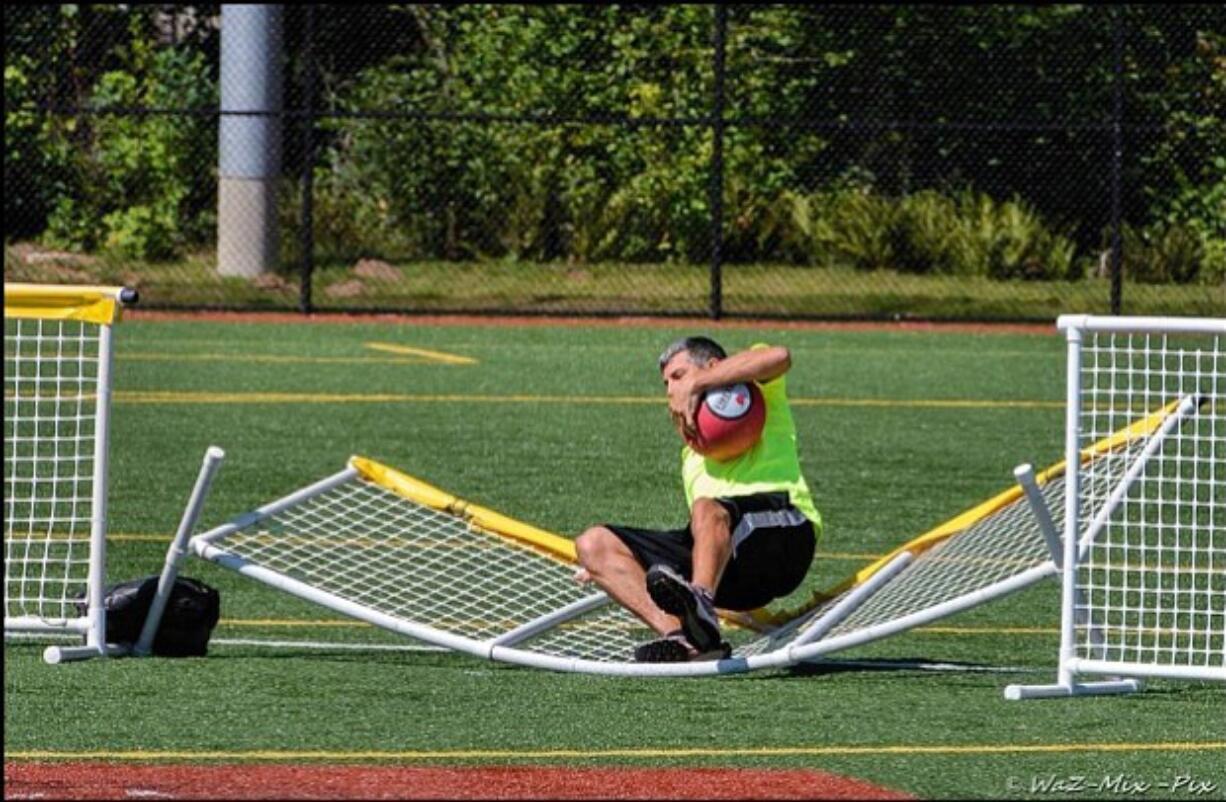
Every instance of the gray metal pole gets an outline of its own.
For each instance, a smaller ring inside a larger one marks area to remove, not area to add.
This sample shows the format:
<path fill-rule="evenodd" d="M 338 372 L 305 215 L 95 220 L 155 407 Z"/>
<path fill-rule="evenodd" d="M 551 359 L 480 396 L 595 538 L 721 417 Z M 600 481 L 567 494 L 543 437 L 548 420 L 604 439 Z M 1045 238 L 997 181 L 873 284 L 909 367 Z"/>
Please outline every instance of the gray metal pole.
<path fill-rule="evenodd" d="M 277 266 L 279 245 L 276 195 L 281 166 L 283 16 L 281 5 L 222 5 L 221 66 L 221 112 L 219 128 L 218 266 L 221 275 L 252 277 L 272 270 Z"/>

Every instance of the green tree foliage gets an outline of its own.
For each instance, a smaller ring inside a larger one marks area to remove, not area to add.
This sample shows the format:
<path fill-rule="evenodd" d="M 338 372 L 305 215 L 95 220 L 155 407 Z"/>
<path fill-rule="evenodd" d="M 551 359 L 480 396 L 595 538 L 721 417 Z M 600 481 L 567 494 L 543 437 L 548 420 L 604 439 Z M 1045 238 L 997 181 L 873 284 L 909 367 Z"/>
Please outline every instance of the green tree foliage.
<path fill-rule="evenodd" d="M 1077 278 L 1098 264 L 1111 221 L 1113 128 L 1118 91 L 1123 113 L 1123 208 L 1130 275 L 1155 281 L 1226 282 L 1226 7 L 1207 5 L 905 6 L 748 5 L 727 7 L 723 205 L 724 253 L 727 259 L 1015 278 Z M 316 239 L 324 258 L 479 259 L 656 262 L 706 262 L 711 246 L 715 10 L 699 5 L 462 5 L 320 6 L 314 13 L 312 48 L 318 79 L 314 183 Z M 40 235 L 76 247 L 149 257 L 173 255 L 211 240 L 217 119 L 208 115 L 74 113 L 55 109 L 216 108 L 217 31 L 199 24 L 185 40 L 167 41 L 153 23 L 157 7 L 29 6 L 5 9 L 6 189 L 7 237 Z M 286 6 L 289 105 L 303 102 L 305 9 Z M 301 126 L 291 117 L 286 129 L 286 178 L 298 178 Z M 197 20 L 217 19 L 217 7 L 189 7 Z M 1116 33 L 1122 34 L 1123 71 L 1116 73 Z"/>
<path fill-rule="evenodd" d="M 185 119 L 161 113 L 134 115 L 106 113 L 110 108 L 168 109 L 186 103 L 188 108 L 208 108 L 216 103 L 213 84 L 207 80 L 201 55 L 184 50 L 166 49 L 145 53 L 134 47 L 138 69 L 108 71 L 100 76 L 90 100 L 99 113 L 94 117 L 88 151 L 74 153 L 76 173 L 84 179 L 75 194 L 58 196 L 48 218 L 48 237 L 52 242 L 75 248 L 104 250 L 121 256 L 148 259 L 164 259 L 176 256 L 192 243 L 203 241 L 215 225 L 211 181 L 201 179 L 200 168 L 216 162 L 216 149 L 210 117 Z"/>
<path fill-rule="evenodd" d="M 1219 7 L 1212 20 L 1216 25 L 1191 31 L 1173 26 L 1163 17 L 1136 20 L 1136 54 L 1127 64 L 1129 78 L 1137 83 L 1135 113 L 1146 124 L 1164 127 L 1164 135 L 1156 138 L 1153 148 L 1145 148 L 1129 177 L 1144 212 L 1135 216 L 1141 229 L 1125 231 L 1136 252 L 1125 253 L 1134 277 L 1154 281 L 1199 281 L 1226 286 L 1226 67 L 1226 11 Z M 1147 61 L 1166 60 L 1167 66 L 1161 78 L 1141 66 Z"/>
<path fill-rule="evenodd" d="M 347 251 L 377 239 L 406 254 L 466 258 L 489 255 L 550 260 L 565 255 L 582 260 L 702 259 L 709 242 L 708 174 L 711 152 L 709 127 L 658 122 L 675 117 L 701 120 L 707 114 L 710 92 L 709 8 L 694 6 L 664 6 L 633 10 L 607 6 L 460 6 L 446 10 L 409 8 L 404 23 L 418 26 L 422 46 L 329 86 L 328 105 L 345 114 L 323 123 L 330 141 L 316 179 L 326 209 L 354 208 L 338 229 L 324 228 L 324 245 Z M 423 122 L 357 116 L 374 109 L 452 115 L 454 120 Z M 540 126 L 510 119 L 524 114 L 543 119 L 577 120 Z M 629 126 L 601 122 L 611 111 L 643 122 Z M 507 122 L 468 121 L 464 116 L 478 114 L 505 117 Z"/>
<path fill-rule="evenodd" d="M 215 109 L 217 104 L 216 80 L 203 48 L 160 46 L 152 13 L 118 6 L 35 6 L 13 14 L 14 29 L 7 29 L 11 12 L 6 8 L 6 45 L 12 47 L 5 68 L 6 122 L 6 186 L 16 186 L 17 192 L 6 192 L 6 216 L 19 222 L 9 235 L 42 229 L 42 238 L 52 245 L 146 259 L 170 258 L 206 240 L 214 226 L 215 184 L 211 176 L 216 159 Z"/>

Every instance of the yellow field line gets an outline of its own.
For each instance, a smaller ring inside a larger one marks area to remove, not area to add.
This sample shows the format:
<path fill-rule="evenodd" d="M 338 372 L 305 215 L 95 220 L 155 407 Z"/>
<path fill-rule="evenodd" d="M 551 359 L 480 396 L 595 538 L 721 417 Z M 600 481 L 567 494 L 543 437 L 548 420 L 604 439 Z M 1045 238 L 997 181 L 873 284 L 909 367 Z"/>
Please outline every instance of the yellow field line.
<path fill-rule="evenodd" d="M 116 391 L 112 396 L 116 403 L 139 404 L 266 404 L 314 403 L 331 404 L 354 403 L 465 403 L 538 404 L 547 403 L 585 405 L 662 405 L 667 401 L 661 396 L 501 395 L 461 394 L 334 393 L 135 391 Z M 791 398 L 793 406 L 965 409 L 1063 409 L 1063 401 L 1019 400 L 807 398 L 806 398 Z"/>
<path fill-rule="evenodd" d="M 1002 744 L 763 747 L 697 748 L 628 748 L 622 749 L 468 750 L 340 751 L 314 750 L 142 751 L 94 751 L 76 752 L 36 750 L 6 752 L 6 760 L 105 760 L 128 761 L 151 760 L 247 760 L 274 761 L 323 760 L 390 760 L 409 761 L 450 759 L 528 759 L 650 758 L 735 757 L 930 755 L 1001 755 L 1109 752 L 1193 752 L 1226 750 L 1226 742 L 1209 742 Z"/>
<path fill-rule="evenodd" d="M 876 407 L 930 408 L 957 409 L 1064 409 L 1064 401 L 1025 400 L 925 399 L 866 399 L 844 398 L 802 398 L 789 399 L 792 406 Z"/>
<path fill-rule="evenodd" d="M 663 404 L 663 398 L 647 397 L 554 396 L 510 395 L 414 394 L 375 393 L 357 394 L 334 393 L 330 394 L 278 392 L 232 393 L 160 391 L 120 391 L 113 394 L 113 400 L 119 403 L 206 404 L 322 403 L 329 404 L 352 403 L 533 403 L 608 404 Z"/>
<path fill-rule="evenodd" d="M 402 365 L 441 364 L 463 365 L 478 364 L 475 359 L 450 353 L 377 342 L 363 344 L 370 349 L 400 355 L 400 357 L 354 356 L 314 356 L 204 352 L 190 353 L 126 351 L 115 356 L 120 361 L 167 362 L 171 361 L 294 364 L 381 364 Z"/>
<path fill-rule="evenodd" d="M 436 361 L 425 357 L 413 358 L 399 358 L 364 356 L 356 357 L 318 357 L 302 356 L 210 353 L 178 354 L 174 353 L 130 352 L 116 355 L 116 359 L 122 361 L 155 362 L 210 362 L 300 364 L 385 364 L 418 365 Z"/>
<path fill-rule="evenodd" d="M 472 358 L 444 352 L 380 342 L 366 342 L 365 347 L 370 349 L 398 354 L 407 354 L 422 357 L 428 360 L 445 364 L 464 365 L 477 364 L 477 360 Z"/>
<path fill-rule="evenodd" d="M 814 559 L 853 560 L 859 560 L 872 561 L 880 559 L 885 555 L 877 554 L 851 553 L 841 552 L 822 552 L 818 551 Z"/>
<path fill-rule="evenodd" d="M 1003 634 L 1020 635 L 1060 635 L 1059 627 L 997 627 L 983 626 L 979 627 L 967 626 L 962 627 L 946 626 L 920 626 L 909 631 L 913 633 L 962 635 L 999 635 Z"/>

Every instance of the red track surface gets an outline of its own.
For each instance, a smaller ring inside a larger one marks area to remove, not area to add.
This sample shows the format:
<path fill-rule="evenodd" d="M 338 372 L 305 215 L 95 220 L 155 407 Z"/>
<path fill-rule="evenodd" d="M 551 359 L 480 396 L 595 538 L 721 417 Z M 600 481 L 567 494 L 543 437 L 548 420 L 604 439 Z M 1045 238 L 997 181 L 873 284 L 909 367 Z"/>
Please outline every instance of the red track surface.
<path fill-rule="evenodd" d="M 140 765 L 97 762 L 49 763 L 5 763 L 4 799 L 466 799 L 536 800 L 541 799 L 826 799 L 899 800 L 913 797 L 857 780 L 810 770 L 757 770 L 705 768 L 575 768 L 551 766 L 481 767 L 412 767 L 377 765 L 264 764 Z"/>

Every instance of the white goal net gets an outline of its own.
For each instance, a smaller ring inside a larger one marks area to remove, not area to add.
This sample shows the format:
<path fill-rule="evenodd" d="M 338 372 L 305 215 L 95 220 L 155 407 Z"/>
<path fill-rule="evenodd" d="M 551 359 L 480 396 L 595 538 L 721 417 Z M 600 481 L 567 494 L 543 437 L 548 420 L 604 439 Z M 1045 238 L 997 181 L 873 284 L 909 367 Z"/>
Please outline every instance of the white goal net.
<path fill-rule="evenodd" d="M 752 620 L 757 628 L 724 629 L 735 650 L 728 660 L 661 665 L 629 663 L 636 644 L 654 636 L 647 627 L 592 586 L 575 584 L 574 543 L 463 500 L 369 459 L 354 457 L 344 470 L 191 539 L 188 549 L 196 555 L 288 593 L 400 634 L 479 657 L 556 670 L 638 675 L 719 674 L 790 665 L 859 646 L 963 611 L 1029 586 L 1055 573 L 1052 542 L 1043 532 L 1020 487 L 1013 487 L 913 540 L 794 611 Z M 1084 457 L 1118 480 L 1136 455 L 1118 433 L 1095 444 Z M 1038 475 L 1044 504 L 1059 508 L 1064 491 L 1062 463 Z M 1154 425 L 1162 416 L 1149 415 L 1131 423 L 1133 429 Z"/>
<path fill-rule="evenodd" d="M 1069 485 L 1081 503 L 1078 516 L 1066 522 L 1065 552 L 1074 568 L 1065 575 L 1060 678 L 1058 685 L 1012 690 L 1012 697 L 1070 695 L 1093 692 L 1121 692 L 1138 688 L 1137 682 L 1076 683 L 1077 674 L 1226 680 L 1226 320 L 1077 317 L 1060 318 L 1069 340 L 1067 449 L 1080 449 L 1154 407 L 1165 409 L 1164 419 L 1153 432 L 1132 437 L 1133 456 L 1121 476 L 1103 474 L 1100 463 L 1091 462 L 1069 476 Z"/>
<path fill-rule="evenodd" d="M 11 284 L 5 286 L 5 631 L 61 631 L 85 633 L 88 653 L 103 650 L 105 626 L 101 602 L 105 571 L 107 460 L 112 326 L 123 302 L 134 300 L 134 294 L 119 288 L 63 287 Z"/>

